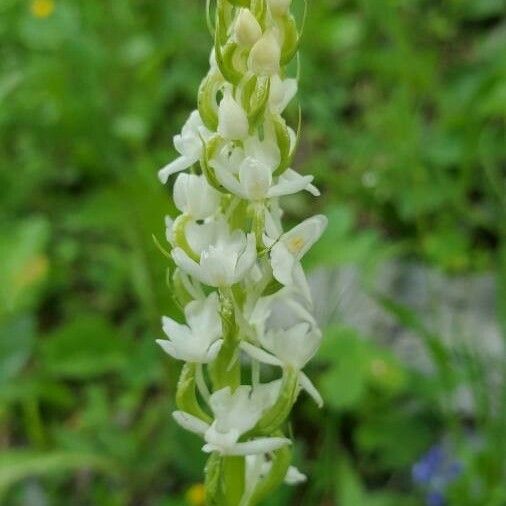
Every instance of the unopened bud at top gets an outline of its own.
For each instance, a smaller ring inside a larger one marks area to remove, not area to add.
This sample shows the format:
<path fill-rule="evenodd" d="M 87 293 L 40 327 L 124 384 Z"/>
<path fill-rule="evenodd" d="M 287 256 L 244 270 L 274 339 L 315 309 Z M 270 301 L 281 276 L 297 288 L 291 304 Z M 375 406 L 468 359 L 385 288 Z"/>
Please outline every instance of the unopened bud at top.
<path fill-rule="evenodd" d="M 271 76 L 278 73 L 280 64 L 281 50 L 279 42 L 273 30 L 270 30 L 264 34 L 260 40 L 254 45 L 250 52 L 249 61 L 249 67 L 257 75 Z"/>
<path fill-rule="evenodd" d="M 245 111 L 237 102 L 232 95 L 231 89 L 228 86 L 224 91 L 224 96 L 219 105 L 218 118 L 218 132 L 220 136 L 227 140 L 241 140 L 247 138 L 249 131 L 249 122 Z"/>
<path fill-rule="evenodd" d="M 286 14 L 291 6 L 292 0 L 268 0 L 268 3 L 272 14 L 276 16 L 281 16 Z"/>
<path fill-rule="evenodd" d="M 234 27 L 234 36 L 235 40 L 239 46 L 246 47 L 248 48 L 254 45 L 262 36 L 262 30 L 260 24 L 250 10 L 246 8 L 241 8 L 236 19 Z"/>

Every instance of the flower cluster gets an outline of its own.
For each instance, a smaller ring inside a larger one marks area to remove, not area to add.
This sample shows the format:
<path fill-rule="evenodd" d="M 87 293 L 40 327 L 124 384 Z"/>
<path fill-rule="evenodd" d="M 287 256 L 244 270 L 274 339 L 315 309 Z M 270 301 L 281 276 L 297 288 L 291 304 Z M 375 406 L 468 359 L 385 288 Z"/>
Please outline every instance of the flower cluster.
<path fill-rule="evenodd" d="M 173 143 L 180 156 L 159 171 L 159 178 L 164 185 L 175 174 L 173 202 L 181 214 L 175 218 L 166 217 L 166 233 L 174 266 L 169 281 L 175 300 L 185 313 L 185 324 L 164 316 L 163 329 L 167 339 L 157 341 L 165 352 L 184 363 L 176 395 L 178 410 L 173 413 L 174 419 L 184 428 L 204 438 L 203 451 L 211 454 L 206 468 L 206 499 L 208 504 L 249 506 L 257 503 L 283 480 L 294 485 L 306 478 L 290 465 L 290 440 L 282 430 L 300 391 L 304 390 L 321 406 L 320 394 L 302 370 L 318 349 L 322 335 L 312 314 L 311 296 L 300 260 L 323 233 L 327 222 L 325 216 L 315 216 L 284 232 L 279 197 L 303 191 L 319 195 L 312 176 L 303 176 L 290 167 L 299 136 L 281 115 L 297 92 L 297 79 L 288 77 L 286 65 L 296 56 L 300 37 L 294 16 L 290 12 L 291 0 L 217 0 L 214 24 L 210 22 L 215 41 L 210 60 L 210 70 L 199 88 L 198 105 Z M 277 381 L 262 382 L 262 363 L 279 370 Z M 243 370 L 245 363 L 252 374 L 248 383 Z"/>

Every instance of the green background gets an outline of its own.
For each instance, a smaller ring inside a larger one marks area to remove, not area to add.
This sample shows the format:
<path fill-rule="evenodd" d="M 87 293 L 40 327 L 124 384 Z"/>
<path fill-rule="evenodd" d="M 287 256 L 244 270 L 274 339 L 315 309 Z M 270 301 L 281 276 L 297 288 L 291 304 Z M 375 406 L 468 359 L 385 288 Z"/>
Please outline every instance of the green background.
<path fill-rule="evenodd" d="M 170 142 L 196 104 L 197 86 L 207 70 L 211 39 L 205 25 L 204 0 L 55 0 L 53 11 L 40 17 L 29 0 L 0 0 L 0 503 L 11 505 L 198 505 L 186 491 L 202 481 L 201 441 L 177 428 L 170 417 L 179 365 L 156 348 L 161 314 L 177 315 L 165 283 L 165 260 L 153 243 L 152 234 L 164 243 L 163 215 L 172 213 L 169 188 L 163 188 L 156 179 L 156 170 L 176 155 Z M 489 272 L 498 280 L 498 322 L 505 325 L 506 237 L 506 20 L 503 0 L 312 0 L 301 49 L 300 103 L 303 111 L 303 132 L 295 169 L 315 175 L 323 196 L 317 201 L 305 196 L 285 200 L 288 221 L 294 222 L 320 211 L 331 216 L 329 230 L 308 260 L 307 267 L 356 265 L 370 281 L 382 260 L 416 261 L 452 276 Z M 271 505 L 407 506 L 424 504 L 424 492 L 411 485 L 411 465 L 433 444 L 447 437 L 465 470 L 447 493 L 450 504 L 496 506 L 506 505 L 505 472 L 506 381 L 500 367 L 493 396 L 484 374 L 487 365 L 476 356 L 480 335 L 468 349 L 452 350 L 402 302 L 381 298 L 380 302 L 399 324 L 415 333 L 428 351 L 435 373 L 425 376 L 352 328 L 337 324 L 325 329 L 325 344 L 309 370 L 328 402 L 321 412 L 301 397 L 294 418 L 298 465 L 311 479 L 295 493 L 287 488 L 271 499 Z M 470 389 L 477 409 L 464 417 L 450 407 L 449 397 L 464 384 Z M 289 121 L 296 124 L 297 108 L 288 110 Z M 293 0 L 300 13 L 302 0 Z"/>

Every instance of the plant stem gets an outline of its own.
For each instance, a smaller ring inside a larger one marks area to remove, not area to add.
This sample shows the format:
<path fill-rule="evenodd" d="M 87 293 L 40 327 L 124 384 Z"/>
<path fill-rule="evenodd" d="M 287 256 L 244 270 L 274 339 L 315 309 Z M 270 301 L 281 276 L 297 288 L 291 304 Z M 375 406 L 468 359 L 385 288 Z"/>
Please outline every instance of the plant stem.
<path fill-rule="evenodd" d="M 229 456 L 223 458 L 223 473 L 222 477 L 223 481 L 223 488 L 226 500 L 226 506 L 238 506 L 244 493 L 245 485 L 245 457 Z"/>

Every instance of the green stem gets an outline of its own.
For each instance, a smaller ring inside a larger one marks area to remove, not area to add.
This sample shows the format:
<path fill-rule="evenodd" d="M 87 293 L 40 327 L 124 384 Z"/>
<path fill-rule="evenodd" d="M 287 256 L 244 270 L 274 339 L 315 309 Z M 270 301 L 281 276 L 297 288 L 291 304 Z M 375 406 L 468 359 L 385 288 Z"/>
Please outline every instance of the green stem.
<path fill-rule="evenodd" d="M 26 428 L 29 439 L 34 447 L 40 449 L 47 446 L 47 441 L 43 423 L 40 413 L 39 404 L 37 398 L 31 397 L 23 402 L 23 408 Z"/>
<path fill-rule="evenodd" d="M 222 476 L 223 484 L 223 489 L 226 502 L 226 506 L 238 506 L 244 493 L 245 487 L 245 458 L 236 456 L 228 456 L 223 458 L 223 472 Z"/>
<path fill-rule="evenodd" d="M 238 355 L 238 348 L 239 338 L 237 334 L 237 328 L 235 320 L 234 302 L 233 297 L 232 290 L 228 288 L 224 288 L 220 290 L 221 304 L 221 313 L 224 343 L 217 358 L 209 367 L 210 374 L 213 385 L 214 391 L 230 386 L 233 391 L 241 384 L 241 372 L 240 363 Z"/>

